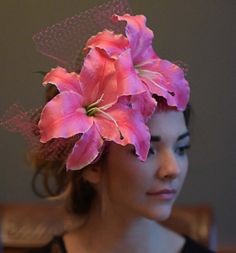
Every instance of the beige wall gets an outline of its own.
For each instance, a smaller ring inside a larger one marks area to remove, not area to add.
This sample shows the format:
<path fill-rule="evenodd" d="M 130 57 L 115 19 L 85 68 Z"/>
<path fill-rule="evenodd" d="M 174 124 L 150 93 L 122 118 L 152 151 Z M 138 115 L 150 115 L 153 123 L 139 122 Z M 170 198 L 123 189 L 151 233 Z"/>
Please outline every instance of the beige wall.
<path fill-rule="evenodd" d="M 192 95 L 191 99 L 194 110 L 193 121 L 191 159 L 189 175 L 179 202 L 184 203 L 193 203 L 206 202 L 211 204 L 215 211 L 219 233 L 219 241 L 220 245 L 236 244 L 236 144 L 235 140 L 236 118 L 235 108 L 236 104 L 236 77 L 235 70 L 236 62 L 235 43 L 236 0 L 149 0 L 145 1 L 137 0 L 129 0 L 135 13 L 142 13 L 148 16 L 148 24 L 155 32 L 155 47 L 160 57 L 176 60 L 180 59 L 190 65 L 188 76 L 192 89 Z M 39 70 L 47 70 L 53 65 L 51 61 L 37 53 L 31 39 L 32 34 L 40 29 L 81 11 L 104 1 L 54 0 L 41 1 L 31 0 L 0 0 L 0 69 L 1 91 L 0 110 L 4 111 L 9 105 L 15 102 L 21 104 L 28 109 L 41 106 L 44 89 L 40 85 L 41 77 L 32 72 Z M 25 150 L 25 144 L 21 137 L 15 134 L 10 134 L 0 128 L 0 154 L 1 158 L 0 185 L 0 201 L 37 201 L 30 189 L 30 180 L 32 173 L 24 158 Z"/>

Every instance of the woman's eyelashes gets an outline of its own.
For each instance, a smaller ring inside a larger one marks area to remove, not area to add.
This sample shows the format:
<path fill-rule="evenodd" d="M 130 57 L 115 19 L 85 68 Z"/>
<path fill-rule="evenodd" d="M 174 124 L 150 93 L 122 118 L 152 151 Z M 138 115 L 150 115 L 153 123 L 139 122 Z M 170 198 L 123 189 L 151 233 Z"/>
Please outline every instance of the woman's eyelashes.
<path fill-rule="evenodd" d="M 188 149 L 190 149 L 190 144 L 185 145 L 179 146 L 175 149 L 175 151 L 178 155 L 182 156 L 186 154 Z"/>
<path fill-rule="evenodd" d="M 180 145 L 175 148 L 173 148 L 174 152 L 178 155 L 180 156 L 184 156 L 187 152 L 187 150 L 191 147 L 190 144 L 185 144 L 187 145 Z M 159 149 L 152 146 L 150 146 L 148 153 L 148 158 L 153 156 L 154 155 L 158 155 L 159 152 L 161 152 L 161 150 L 156 150 Z M 131 154 L 135 155 L 137 158 L 136 150 L 135 152 L 135 148 L 132 148 L 131 150 Z"/>
<path fill-rule="evenodd" d="M 156 154 L 156 151 L 154 147 L 150 147 L 148 153 L 147 157 L 149 157 Z M 132 148 L 131 150 L 131 154 L 137 157 L 137 155 L 135 149 L 136 148 Z"/>
<path fill-rule="evenodd" d="M 173 148 L 174 152 L 180 156 L 185 156 L 183 155 L 187 154 L 187 150 L 190 148 L 190 144 L 185 144 L 187 145 L 180 145 L 176 147 L 178 148 Z M 158 155 L 161 151 L 161 148 L 156 147 L 158 148 L 156 148 L 152 146 L 150 146 L 148 153 L 148 157 L 150 157 L 154 155 Z"/>

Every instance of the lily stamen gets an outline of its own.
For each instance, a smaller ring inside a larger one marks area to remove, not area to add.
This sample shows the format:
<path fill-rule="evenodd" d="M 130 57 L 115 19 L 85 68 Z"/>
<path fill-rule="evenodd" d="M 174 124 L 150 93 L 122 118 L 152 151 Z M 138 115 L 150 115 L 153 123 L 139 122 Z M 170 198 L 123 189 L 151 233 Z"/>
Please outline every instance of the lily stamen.
<path fill-rule="evenodd" d="M 113 122 L 115 125 L 120 135 L 120 138 L 121 140 L 125 138 L 124 137 L 121 132 L 119 127 L 115 119 L 110 115 L 99 108 L 96 108 L 96 112 L 97 111 L 103 114 L 112 121 L 113 121 Z"/>
<path fill-rule="evenodd" d="M 143 71 L 144 72 L 155 75 L 161 75 L 161 73 L 156 71 L 146 70 L 148 69 L 143 69 L 139 72 L 142 76 Z"/>
<path fill-rule="evenodd" d="M 139 68 L 152 63 L 158 60 L 156 59 L 150 59 L 152 60 L 145 61 L 139 64 L 135 65 L 135 68 Z"/>
<path fill-rule="evenodd" d="M 89 110 L 94 107 L 98 104 L 103 100 L 104 92 L 99 99 L 93 103 L 88 106 L 87 109 Z"/>
<path fill-rule="evenodd" d="M 109 104 L 99 107 L 99 109 L 104 110 L 106 110 L 110 108 L 113 104 L 112 102 L 111 104 Z"/>
<path fill-rule="evenodd" d="M 94 115 L 97 111 L 98 107 L 100 110 L 106 110 L 110 108 L 113 104 L 113 103 L 105 105 L 100 107 L 93 106 L 91 105 L 95 105 L 95 104 L 98 100 L 96 102 L 90 105 L 86 108 L 87 115 L 90 116 Z M 101 97 L 100 100 L 101 102 Z"/>
<path fill-rule="evenodd" d="M 92 116 L 98 111 L 96 109 L 98 108 L 94 107 L 89 109 L 88 109 L 86 113 L 87 113 L 88 116 Z"/>

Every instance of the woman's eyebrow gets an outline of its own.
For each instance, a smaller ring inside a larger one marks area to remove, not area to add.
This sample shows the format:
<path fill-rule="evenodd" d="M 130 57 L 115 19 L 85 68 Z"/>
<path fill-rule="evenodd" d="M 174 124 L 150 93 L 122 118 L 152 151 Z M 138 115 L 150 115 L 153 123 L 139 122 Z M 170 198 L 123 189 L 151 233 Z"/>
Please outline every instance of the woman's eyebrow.
<path fill-rule="evenodd" d="M 177 138 L 177 142 L 178 141 L 187 137 L 191 135 L 189 134 L 191 133 L 187 132 L 182 134 Z"/>
<path fill-rule="evenodd" d="M 184 133 L 179 136 L 178 135 L 177 141 L 178 141 L 185 138 L 189 136 L 190 134 L 191 133 L 188 132 Z M 161 137 L 157 135 L 153 136 L 151 136 L 151 141 L 154 142 L 160 142 L 161 141 Z"/>

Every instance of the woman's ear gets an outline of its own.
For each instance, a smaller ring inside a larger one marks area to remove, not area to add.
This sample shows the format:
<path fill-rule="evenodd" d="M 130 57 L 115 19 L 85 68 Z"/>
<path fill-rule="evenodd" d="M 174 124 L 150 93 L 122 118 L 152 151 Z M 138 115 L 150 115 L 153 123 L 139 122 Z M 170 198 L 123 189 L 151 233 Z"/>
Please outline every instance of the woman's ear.
<path fill-rule="evenodd" d="M 84 180 L 90 182 L 88 183 L 96 184 L 100 182 L 101 176 L 101 167 L 97 165 L 96 166 L 92 166 L 88 168 L 83 172 L 83 176 Z"/>

